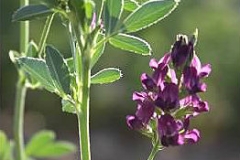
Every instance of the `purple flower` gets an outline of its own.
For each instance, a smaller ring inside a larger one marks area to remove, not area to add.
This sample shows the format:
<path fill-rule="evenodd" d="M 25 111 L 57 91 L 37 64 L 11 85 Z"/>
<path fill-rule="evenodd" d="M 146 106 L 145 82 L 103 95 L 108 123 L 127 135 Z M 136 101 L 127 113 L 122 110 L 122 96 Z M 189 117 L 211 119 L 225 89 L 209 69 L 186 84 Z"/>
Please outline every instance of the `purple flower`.
<path fill-rule="evenodd" d="M 187 37 L 181 35 L 177 38 L 179 39 L 175 42 L 171 51 L 171 56 L 172 62 L 174 67 L 178 68 L 181 67 L 186 64 L 187 61 L 190 61 L 193 55 L 194 47 L 193 48 L 193 43 L 192 41 L 188 42 Z"/>
<path fill-rule="evenodd" d="M 126 118 L 127 124 L 129 127 L 129 128 L 138 130 L 142 128 L 143 128 L 144 125 L 143 125 L 142 121 L 137 118 L 137 116 L 133 115 L 128 115 Z"/>
<path fill-rule="evenodd" d="M 160 93 L 159 91 L 158 96 L 156 100 L 155 99 L 155 104 L 159 107 L 164 111 L 169 111 L 171 109 L 178 108 L 179 106 L 179 94 L 178 87 L 177 85 L 173 83 L 169 83 L 165 82 L 164 84 L 164 88 Z"/>
<path fill-rule="evenodd" d="M 194 130 L 190 130 L 186 132 L 183 136 L 185 141 L 185 143 L 191 143 L 189 144 L 197 143 L 199 141 L 200 137 L 200 132 L 196 129 L 192 129 Z"/>
<path fill-rule="evenodd" d="M 141 80 L 143 88 L 150 91 L 156 90 L 157 86 L 157 85 L 152 78 L 145 73 L 144 72 L 141 76 Z"/>
<path fill-rule="evenodd" d="M 186 143 L 197 143 L 200 138 L 200 134 L 198 130 L 197 129 L 189 130 L 188 131 L 189 125 L 189 118 L 191 117 L 187 117 L 183 122 L 179 120 L 175 120 L 171 115 L 167 114 L 166 115 L 162 115 L 158 120 L 158 131 L 160 136 L 160 140 L 163 146 L 175 146 L 182 145 Z"/>
<path fill-rule="evenodd" d="M 167 114 L 163 115 L 158 119 L 158 130 L 160 137 L 161 142 L 163 146 L 168 146 L 172 145 L 173 146 L 180 145 L 184 144 L 183 138 L 180 136 L 179 131 L 182 127 L 182 124 L 177 122 L 171 115 Z"/>
<path fill-rule="evenodd" d="M 202 78 L 206 77 L 210 74 L 211 70 L 211 68 L 210 64 L 208 64 L 202 67 L 200 62 L 199 58 L 195 55 L 190 66 L 185 68 L 183 72 L 183 83 L 186 88 L 190 94 L 194 94 L 198 92 L 205 92 L 207 88 L 207 85 L 199 80 Z"/>
<path fill-rule="evenodd" d="M 202 112 L 207 112 L 209 111 L 209 107 L 207 102 L 206 101 L 202 101 L 200 97 L 198 95 L 194 94 L 195 95 L 190 95 L 180 100 L 180 106 L 185 107 L 193 108 L 190 110 L 194 111 L 192 113 L 193 116 L 195 116 Z"/>
<path fill-rule="evenodd" d="M 97 22 L 96 17 L 97 19 L 95 11 L 92 16 L 92 20 L 90 26 L 91 29 L 94 30 L 96 26 L 96 20 Z"/>
<path fill-rule="evenodd" d="M 145 99 L 144 101 L 138 104 L 136 113 L 135 114 L 138 118 L 138 119 L 142 121 L 143 124 L 147 124 L 153 115 L 155 107 L 154 109 L 154 106 L 153 101 L 152 103 L 149 99 Z"/>
<path fill-rule="evenodd" d="M 141 80 L 144 91 L 140 92 L 134 92 L 132 99 L 137 102 L 137 109 L 134 115 L 130 115 L 126 117 L 129 128 L 138 130 L 145 135 L 152 138 L 152 142 L 160 141 L 162 146 L 177 146 L 189 143 L 195 143 L 199 141 L 200 137 L 200 132 L 196 129 L 189 129 L 190 118 L 194 117 L 203 112 L 209 111 L 208 103 L 199 97 L 198 92 L 205 92 L 207 88 L 206 84 L 202 82 L 202 79 L 206 77 L 210 74 L 211 70 L 210 64 L 202 66 L 199 59 L 194 52 L 194 43 L 196 36 L 195 34 L 189 43 L 186 37 L 181 35 L 172 47 L 171 53 L 165 54 L 163 58 L 158 61 L 155 59 L 151 59 L 149 65 L 154 70 L 151 76 L 146 73 L 141 74 Z M 171 61 L 172 65 L 168 63 Z M 155 133 L 158 133 L 157 137 Z"/>
<path fill-rule="evenodd" d="M 152 100 L 150 96 L 145 92 L 134 92 L 133 95 L 132 99 L 138 103 L 137 106 L 137 110 L 135 114 L 136 115 L 131 115 L 127 116 L 127 122 L 128 126 L 132 129 L 140 129 L 148 124 L 148 123 L 153 115 L 154 111 L 154 105 Z"/>
<path fill-rule="evenodd" d="M 157 62 L 155 59 L 151 59 L 149 65 L 153 70 L 153 73 L 152 78 L 155 83 L 158 87 L 162 88 L 163 83 L 168 71 L 168 64 L 170 60 L 170 56 L 169 54 L 165 54 L 165 56 Z"/>

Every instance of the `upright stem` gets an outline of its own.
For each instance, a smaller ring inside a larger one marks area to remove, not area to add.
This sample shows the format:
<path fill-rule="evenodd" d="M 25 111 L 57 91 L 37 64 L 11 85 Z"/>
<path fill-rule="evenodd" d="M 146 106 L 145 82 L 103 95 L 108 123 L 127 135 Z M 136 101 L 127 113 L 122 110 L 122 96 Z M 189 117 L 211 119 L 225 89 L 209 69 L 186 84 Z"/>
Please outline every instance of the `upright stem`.
<path fill-rule="evenodd" d="M 89 124 L 89 104 L 90 86 L 90 78 L 91 74 L 90 65 L 90 60 L 84 56 L 83 55 L 82 68 L 82 96 L 81 94 L 79 98 L 82 98 L 81 102 L 82 102 L 81 106 L 79 107 L 81 108 L 79 113 L 78 116 L 79 131 L 79 135 L 80 139 L 79 140 L 81 152 L 81 160 L 91 160 L 90 143 Z M 86 59 L 83 58 L 85 57 Z"/>
<path fill-rule="evenodd" d="M 25 100 L 27 89 L 25 85 L 25 78 L 21 77 L 19 77 L 16 88 L 15 106 L 14 113 L 14 135 L 16 151 L 16 156 L 17 160 L 23 160 L 25 159 L 24 146 L 24 135 L 23 131 L 24 121 L 24 116 Z"/>
<path fill-rule="evenodd" d="M 39 44 L 39 54 L 38 52 L 39 57 L 41 57 L 43 52 L 46 41 L 49 33 L 52 22 L 55 14 L 53 13 L 52 15 L 48 16 L 46 21 L 45 24 L 41 37 Z"/>
<path fill-rule="evenodd" d="M 29 21 L 23 21 L 25 22 L 20 22 L 20 52 L 24 52 L 26 53 L 28 45 L 29 39 Z M 25 6 L 29 4 L 29 0 L 20 0 L 20 6 Z"/>
<path fill-rule="evenodd" d="M 23 160 L 25 159 L 24 146 L 24 135 L 23 131 L 24 121 L 24 116 L 25 100 L 27 89 L 25 85 L 25 78 L 19 70 L 18 80 L 16 88 L 15 106 L 14 113 L 14 136 L 16 152 L 16 159 L 19 160 Z M 29 40 L 29 22 L 27 21 L 25 22 L 21 22 L 20 25 L 20 52 L 26 54 Z M 20 0 L 20 6 L 24 6 L 29 4 L 29 1 L 27 0 Z"/>
<path fill-rule="evenodd" d="M 157 141 L 154 145 L 150 154 L 147 160 L 153 160 L 158 152 L 160 148 L 159 147 L 159 141 Z"/>

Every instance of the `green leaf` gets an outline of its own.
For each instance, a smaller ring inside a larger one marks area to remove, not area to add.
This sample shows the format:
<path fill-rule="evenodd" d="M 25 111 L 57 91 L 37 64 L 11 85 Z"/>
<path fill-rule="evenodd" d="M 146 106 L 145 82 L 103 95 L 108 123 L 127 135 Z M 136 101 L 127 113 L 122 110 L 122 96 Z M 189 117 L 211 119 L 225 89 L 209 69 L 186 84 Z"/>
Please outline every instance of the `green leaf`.
<path fill-rule="evenodd" d="M 55 133 L 51 131 L 45 130 L 44 130 L 35 134 L 27 145 L 26 148 L 26 155 L 29 156 L 39 158 L 45 158 L 62 156 L 62 155 L 75 151 L 76 149 L 74 145 L 68 142 L 60 141 L 54 141 L 55 139 Z"/>
<path fill-rule="evenodd" d="M 93 67 L 102 55 L 104 53 L 105 45 L 106 43 L 102 40 L 106 37 L 103 36 L 105 35 L 99 34 L 98 41 L 96 42 L 98 42 L 97 46 L 94 47 L 94 53 L 91 60 L 91 68 Z"/>
<path fill-rule="evenodd" d="M 42 4 L 39 4 L 35 5 L 28 5 L 20 8 L 16 11 L 14 13 L 12 17 L 12 20 L 15 21 L 21 21 L 30 20 L 38 18 L 45 17 L 53 13 L 54 11 L 48 7 Z"/>
<path fill-rule="evenodd" d="M 178 5 L 178 1 L 176 0 L 156 0 L 154 1 L 149 1 L 145 3 L 140 7 L 129 15 L 123 22 L 121 29 L 122 32 L 134 32 L 143 29 L 152 25 L 163 19 L 169 15 L 177 6 Z"/>
<path fill-rule="evenodd" d="M 124 9 L 131 12 L 138 8 L 139 6 L 138 2 L 134 0 L 124 0 Z"/>
<path fill-rule="evenodd" d="M 104 84 L 111 83 L 115 81 L 120 79 L 122 75 L 120 70 L 115 68 L 106 68 L 102 70 L 97 73 L 91 77 L 91 84 Z"/>
<path fill-rule="evenodd" d="M 84 3 L 85 7 L 86 16 L 88 19 L 92 19 L 92 16 L 94 12 L 95 8 L 95 4 L 92 0 L 89 0 L 85 1 L 85 5 Z"/>
<path fill-rule="evenodd" d="M 8 139 L 7 138 L 6 134 L 2 131 L 0 129 L 0 149 L 1 147 L 0 152 L 0 159 L 3 160 L 10 160 L 12 159 L 12 155 L 11 150 L 12 152 L 11 147 L 11 145 Z"/>
<path fill-rule="evenodd" d="M 48 68 L 45 61 L 41 59 L 34 58 L 28 57 L 22 57 L 17 60 L 18 64 L 22 67 L 22 69 L 35 79 L 39 81 L 44 88 L 51 92 L 55 92 L 55 87 Z"/>
<path fill-rule="evenodd" d="M 109 35 L 114 32 L 121 15 L 123 9 L 124 1 L 122 0 L 107 0 L 105 1 L 104 14 L 104 26 L 106 30 L 106 34 Z"/>
<path fill-rule="evenodd" d="M 27 144 L 26 149 L 26 155 L 30 156 L 34 156 L 39 149 L 43 148 L 48 144 L 53 142 L 55 138 L 55 133 L 51 131 L 46 130 L 42 130 L 44 131 L 41 131 L 35 134 Z"/>
<path fill-rule="evenodd" d="M 84 5 L 84 2 L 86 1 L 80 0 L 69 0 L 69 7 L 72 13 L 73 11 L 76 16 L 77 17 L 74 17 L 74 19 L 77 18 L 78 22 L 81 26 L 82 28 L 86 27 L 83 25 L 85 25 L 86 15 L 86 9 Z"/>
<path fill-rule="evenodd" d="M 18 58 L 21 56 L 20 53 L 14 50 L 10 50 L 9 53 L 9 57 L 11 61 L 15 64 L 16 64 Z"/>
<path fill-rule="evenodd" d="M 76 110 L 74 105 L 69 101 L 64 99 L 63 98 L 61 102 L 62 104 L 62 111 L 65 112 L 69 113 L 76 114 Z"/>
<path fill-rule="evenodd" d="M 34 41 L 30 41 L 28 45 L 28 48 L 26 56 L 28 57 L 32 57 L 37 58 L 38 54 L 38 47 Z"/>
<path fill-rule="evenodd" d="M 66 61 L 68 68 L 70 72 L 70 73 L 74 73 L 74 69 L 75 71 L 74 66 L 74 62 L 73 57 L 69 57 L 71 58 L 67 58 Z"/>
<path fill-rule="evenodd" d="M 180 119 L 187 115 L 188 114 L 193 114 L 194 111 L 193 108 L 189 107 L 184 107 L 179 109 L 174 113 L 174 117 L 178 119 Z"/>
<path fill-rule="evenodd" d="M 124 34 L 119 34 L 115 36 L 114 36 L 109 39 L 109 43 L 114 46 L 123 50 L 130 51 L 138 54 L 145 55 L 151 55 L 152 50 L 150 46 L 147 42 L 142 39 L 138 38 L 140 37 L 135 37 L 130 35 Z"/>
<path fill-rule="evenodd" d="M 59 91 L 63 92 L 66 94 L 70 94 L 70 74 L 66 63 L 62 56 L 58 50 L 51 46 L 46 46 L 46 58 L 45 56 L 47 66 L 49 67 L 50 73 L 55 84 Z"/>
<path fill-rule="evenodd" d="M 76 149 L 75 145 L 74 145 L 71 143 L 64 141 L 57 141 L 59 142 L 51 143 L 49 144 L 40 149 L 39 149 L 35 152 L 34 157 L 43 158 L 51 158 L 63 156 L 63 155 L 68 154 L 75 151 Z"/>

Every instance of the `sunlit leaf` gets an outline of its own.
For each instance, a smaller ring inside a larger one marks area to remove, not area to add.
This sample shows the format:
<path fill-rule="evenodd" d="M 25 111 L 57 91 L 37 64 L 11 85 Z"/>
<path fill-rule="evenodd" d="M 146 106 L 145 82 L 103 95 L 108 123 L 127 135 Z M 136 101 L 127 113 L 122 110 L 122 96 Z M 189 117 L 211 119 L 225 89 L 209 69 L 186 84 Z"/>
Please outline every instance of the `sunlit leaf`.
<path fill-rule="evenodd" d="M 151 55 L 152 50 L 150 46 L 147 42 L 142 39 L 138 37 L 133 36 L 125 34 L 119 34 L 115 36 L 114 36 L 109 39 L 109 43 L 114 46 L 123 50 L 129 51 L 132 52 L 143 55 Z"/>
<path fill-rule="evenodd" d="M 94 84 L 104 84 L 111 83 L 115 81 L 120 79 L 122 75 L 120 70 L 115 68 L 106 68 L 102 70 L 97 73 L 91 77 L 91 83 Z"/>
<path fill-rule="evenodd" d="M 177 0 L 156 0 L 154 1 L 149 1 L 145 3 L 142 5 L 128 16 L 123 22 L 121 29 L 122 32 L 134 32 L 143 29 L 152 25 L 153 24 L 154 24 L 168 16 L 177 6 L 178 3 Z"/>

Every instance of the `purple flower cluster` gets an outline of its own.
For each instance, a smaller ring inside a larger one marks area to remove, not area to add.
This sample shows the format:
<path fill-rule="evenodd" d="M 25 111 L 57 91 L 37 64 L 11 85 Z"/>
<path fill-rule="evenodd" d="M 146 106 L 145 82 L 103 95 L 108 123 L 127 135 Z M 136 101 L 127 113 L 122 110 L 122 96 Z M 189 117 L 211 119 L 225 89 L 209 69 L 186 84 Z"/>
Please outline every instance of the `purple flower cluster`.
<path fill-rule="evenodd" d="M 189 128 L 190 120 L 192 118 L 203 112 L 209 111 L 208 103 L 199 97 L 198 92 L 206 92 L 207 85 L 200 80 L 208 76 L 211 70 L 211 66 L 209 64 L 202 66 L 200 61 L 194 51 L 194 36 L 189 42 L 187 37 L 183 35 L 179 35 L 170 52 L 165 54 L 163 58 L 158 61 L 151 59 L 149 65 L 153 71 L 152 76 L 145 73 L 141 74 L 141 80 L 144 91 L 140 92 L 133 92 L 133 100 L 137 102 L 137 109 L 134 115 L 129 115 L 126 117 L 128 126 L 131 128 L 139 131 L 146 135 L 151 135 L 151 133 L 157 133 L 158 139 L 164 147 L 182 145 L 186 143 L 195 143 L 200 139 L 200 134 L 198 130 Z"/>

